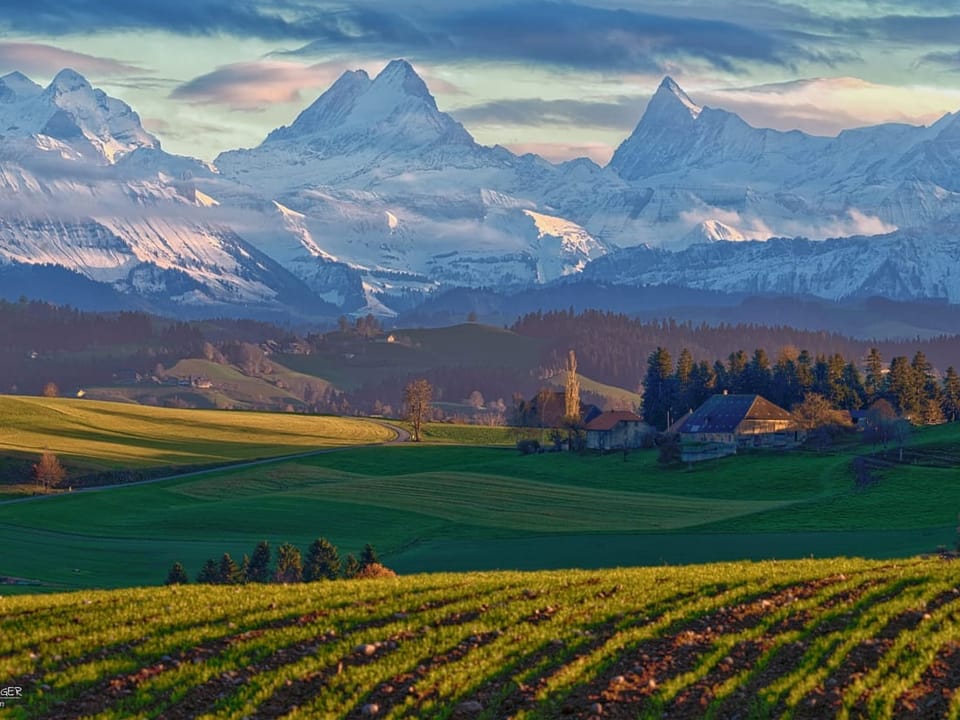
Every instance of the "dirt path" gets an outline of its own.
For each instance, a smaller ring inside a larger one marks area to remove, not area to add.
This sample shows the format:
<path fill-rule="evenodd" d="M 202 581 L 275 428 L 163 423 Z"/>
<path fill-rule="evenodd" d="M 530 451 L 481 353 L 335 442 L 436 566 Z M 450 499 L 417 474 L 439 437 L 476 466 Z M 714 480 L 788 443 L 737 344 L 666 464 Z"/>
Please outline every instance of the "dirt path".
<path fill-rule="evenodd" d="M 62 496 L 66 494 L 90 493 L 200 476 L 286 462 L 340 451 L 404 443 L 410 441 L 410 433 L 400 426 L 377 420 L 369 420 L 396 433 L 396 438 L 380 443 L 326 448 L 267 458 L 230 463 L 193 471 L 178 473 L 137 481 L 73 489 L 68 493 L 56 493 L 31 496 L 0 501 L 0 506 L 45 500 Z"/>

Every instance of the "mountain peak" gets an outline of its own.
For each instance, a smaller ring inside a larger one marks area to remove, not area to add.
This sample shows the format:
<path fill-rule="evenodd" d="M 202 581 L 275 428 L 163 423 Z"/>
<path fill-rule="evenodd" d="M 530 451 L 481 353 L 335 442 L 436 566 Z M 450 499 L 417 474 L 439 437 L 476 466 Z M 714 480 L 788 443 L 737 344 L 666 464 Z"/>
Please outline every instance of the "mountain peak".
<path fill-rule="evenodd" d="M 42 92 L 42 87 L 20 72 L 14 71 L 0 78 L 0 100 L 8 102 L 18 99 L 22 99 L 34 96 Z"/>
<path fill-rule="evenodd" d="M 55 76 L 48 89 L 65 93 L 83 89 L 92 91 L 92 87 L 87 79 L 82 75 L 76 71 L 70 68 L 64 68 Z"/>
<path fill-rule="evenodd" d="M 400 89 L 404 94 L 416 97 L 433 99 L 425 83 L 409 62 L 404 59 L 394 59 L 374 78 L 374 88 L 390 87 Z"/>
<path fill-rule="evenodd" d="M 661 110 L 668 108 L 675 112 L 677 107 L 681 105 L 691 118 L 696 119 L 701 111 L 701 107 L 695 104 L 677 83 L 669 76 L 665 76 L 648 106 L 647 113 L 652 109 Z"/>

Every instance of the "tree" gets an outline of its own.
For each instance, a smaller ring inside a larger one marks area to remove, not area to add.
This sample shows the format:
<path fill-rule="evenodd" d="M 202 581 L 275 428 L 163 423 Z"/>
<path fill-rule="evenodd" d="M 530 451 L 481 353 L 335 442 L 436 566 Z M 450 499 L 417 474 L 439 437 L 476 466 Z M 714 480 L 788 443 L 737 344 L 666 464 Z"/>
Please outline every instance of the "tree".
<path fill-rule="evenodd" d="M 830 424 L 833 419 L 833 409 L 829 402 L 824 396 L 817 393 L 808 393 L 802 402 L 792 407 L 791 412 L 800 427 L 809 432 Z"/>
<path fill-rule="evenodd" d="M 297 547 L 289 543 L 284 543 L 278 548 L 275 578 L 277 582 L 288 583 L 302 582 L 303 578 L 303 567 L 301 553 Z"/>
<path fill-rule="evenodd" d="M 184 567 L 181 562 L 175 562 L 168 573 L 165 585 L 189 584 L 189 579 Z"/>
<path fill-rule="evenodd" d="M 892 439 L 894 431 L 894 425 L 897 419 L 896 413 L 892 405 L 886 400 L 881 398 L 873 403 L 868 409 L 866 419 L 866 426 L 864 436 L 864 440 L 876 444 L 881 442 L 885 448 L 888 442 Z"/>
<path fill-rule="evenodd" d="M 343 569 L 343 576 L 348 579 L 356 577 L 360 571 L 361 567 L 355 556 L 352 554 L 348 554 Z"/>
<path fill-rule="evenodd" d="M 430 412 L 433 393 L 433 388 L 426 379 L 421 378 L 410 382 L 405 386 L 403 397 L 405 417 L 413 425 L 413 441 L 418 443 L 421 439 L 421 429 Z"/>
<path fill-rule="evenodd" d="M 239 584 L 242 580 L 240 569 L 232 558 L 229 553 L 224 553 L 221 558 L 219 569 L 219 581 L 225 584 Z"/>
<path fill-rule="evenodd" d="M 66 472 L 55 455 L 49 452 L 45 452 L 41 454 L 39 461 L 33 467 L 33 475 L 38 487 L 42 490 L 46 490 L 60 485 L 66 477 Z"/>
<path fill-rule="evenodd" d="M 212 558 L 206 559 L 206 561 L 197 577 L 197 582 L 203 584 L 218 584 L 220 580 L 217 564 Z"/>
<path fill-rule="evenodd" d="M 960 376 L 953 366 L 949 366 L 946 371 L 942 396 L 943 413 L 948 420 L 953 421 L 960 419 Z"/>
<path fill-rule="evenodd" d="M 643 417 L 648 424 L 658 428 L 667 428 L 676 397 L 676 382 L 672 360 L 669 352 L 663 347 L 659 347 L 648 356 L 647 369 L 643 384 L 644 390 L 642 405 Z"/>
<path fill-rule="evenodd" d="M 46 383 L 42 389 L 42 393 L 43 397 L 54 398 L 59 396 L 60 392 L 59 388 L 56 383 L 51 381 Z"/>
<path fill-rule="evenodd" d="M 325 579 L 334 580 L 339 576 L 341 568 L 341 561 L 336 547 L 325 538 L 321 537 L 312 543 L 308 551 L 306 563 L 304 569 L 304 580 L 310 582 Z"/>
<path fill-rule="evenodd" d="M 247 576 L 248 581 L 253 582 L 264 583 L 269 582 L 270 576 L 271 551 L 269 542 L 263 540 L 256 546 L 250 561 Z"/>
<path fill-rule="evenodd" d="M 467 404 L 475 409 L 480 410 L 484 409 L 485 402 L 482 393 L 478 390 L 473 390 L 467 400 Z"/>
<path fill-rule="evenodd" d="M 379 559 L 373 544 L 367 543 L 364 547 L 361 553 L 359 562 L 361 570 L 375 563 L 379 563 Z"/>
<path fill-rule="evenodd" d="M 880 396 L 884 389 L 885 381 L 883 371 L 883 364 L 882 357 L 877 348 L 871 348 L 866 360 L 866 372 L 864 382 L 864 388 L 867 395 L 868 401 L 872 402 Z"/>

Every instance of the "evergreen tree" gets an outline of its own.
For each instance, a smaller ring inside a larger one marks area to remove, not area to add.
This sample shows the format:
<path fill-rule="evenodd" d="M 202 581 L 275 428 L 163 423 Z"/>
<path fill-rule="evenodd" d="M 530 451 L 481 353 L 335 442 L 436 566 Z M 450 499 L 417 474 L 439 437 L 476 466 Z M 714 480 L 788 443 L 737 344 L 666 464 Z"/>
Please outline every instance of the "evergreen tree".
<path fill-rule="evenodd" d="M 379 559 L 375 549 L 371 544 L 367 543 L 364 547 L 359 560 L 361 570 L 373 564 L 379 563 Z"/>
<path fill-rule="evenodd" d="M 660 429 L 666 428 L 676 399 L 676 383 L 673 374 L 672 360 L 668 351 L 659 346 L 648 358 L 648 366 L 644 381 L 644 392 L 642 406 L 644 420 L 649 424 Z"/>
<path fill-rule="evenodd" d="M 746 370 L 747 382 L 749 387 L 748 392 L 759 394 L 769 399 L 772 378 L 770 364 L 766 353 L 762 348 L 758 348 L 754 352 L 753 356 Z"/>
<path fill-rule="evenodd" d="M 304 579 L 309 582 L 325 579 L 333 580 L 340 576 L 341 561 L 336 547 L 325 538 L 321 537 L 314 541 L 309 548 L 304 569 Z"/>
<path fill-rule="evenodd" d="M 219 569 L 219 581 L 225 584 L 235 584 L 240 583 L 242 579 L 240 569 L 232 558 L 229 553 L 224 553 L 221 558 Z"/>
<path fill-rule="evenodd" d="M 717 380 L 714 370 L 706 361 L 701 361 L 692 368 L 689 385 L 686 393 L 683 398 L 683 404 L 679 409 L 681 413 L 698 408 L 712 395 L 716 392 Z"/>
<path fill-rule="evenodd" d="M 946 418 L 951 421 L 957 421 L 960 417 L 960 376 L 953 366 L 949 366 L 946 371 L 942 396 L 942 401 L 943 411 Z"/>
<path fill-rule="evenodd" d="M 800 387 L 795 360 L 785 356 L 781 356 L 775 365 L 772 372 L 770 395 L 769 400 L 782 407 L 790 407 L 800 401 Z"/>
<path fill-rule="evenodd" d="M 853 362 L 845 364 L 840 383 L 841 394 L 838 399 L 837 405 L 841 408 L 849 410 L 854 410 L 862 408 L 866 401 L 867 393 L 859 370 Z"/>
<path fill-rule="evenodd" d="M 303 578 L 303 565 L 300 549 L 289 543 L 284 543 L 278 548 L 275 578 L 277 582 L 288 583 L 302 582 Z"/>
<path fill-rule="evenodd" d="M 250 558 L 248 554 L 244 553 L 241 564 L 238 571 L 239 583 L 246 583 L 250 581 Z"/>
<path fill-rule="evenodd" d="M 921 404 L 921 393 L 917 381 L 916 374 L 905 356 L 898 356 L 891 359 L 888 385 L 889 393 L 899 409 L 901 415 L 908 419 L 918 417 Z"/>
<path fill-rule="evenodd" d="M 802 350 L 798 356 L 796 363 L 796 368 L 798 388 L 798 398 L 804 397 L 814 386 L 815 379 L 813 370 L 814 362 L 810 353 L 806 350 Z"/>
<path fill-rule="evenodd" d="M 184 567 L 181 562 L 175 562 L 168 573 L 165 585 L 187 584 L 189 583 L 189 579 Z"/>
<path fill-rule="evenodd" d="M 885 380 L 883 370 L 883 363 L 881 354 L 877 348 L 871 348 L 866 360 L 866 371 L 864 381 L 864 387 L 867 397 L 867 402 L 871 403 L 882 395 L 885 389 Z"/>
<path fill-rule="evenodd" d="M 343 577 L 348 579 L 353 578 L 360 572 L 361 568 L 360 564 L 353 554 L 348 554 L 343 568 Z"/>
<path fill-rule="evenodd" d="M 263 540 L 256 546 L 250 561 L 247 576 L 248 581 L 252 582 L 265 583 L 270 581 L 271 548 L 268 541 Z"/>
<path fill-rule="evenodd" d="M 731 393 L 743 393 L 748 392 L 749 378 L 747 373 L 748 361 L 746 353 L 742 350 L 738 350 L 729 354 L 728 358 L 727 373 L 728 381 Z"/>
<path fill-rule="evenodd" d="M 206 561 L 197 577 L 197 582 L 204 584 L 218 584 L 220 580 L 219 572 L 217 564 L 214 559 L 211 558 Z"/>

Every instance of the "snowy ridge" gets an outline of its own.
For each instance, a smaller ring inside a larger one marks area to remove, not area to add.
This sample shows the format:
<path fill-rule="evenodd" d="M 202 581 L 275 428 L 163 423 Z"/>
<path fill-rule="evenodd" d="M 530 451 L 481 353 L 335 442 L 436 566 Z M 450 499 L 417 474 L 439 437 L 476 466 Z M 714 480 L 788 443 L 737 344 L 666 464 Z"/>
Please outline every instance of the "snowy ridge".
<path fill-rule="evenodd" d="M 960 221 L 960 116 L 950 114 L 928 128 L 893 124 L 847 131 L 834 138 L 753 128 L 732 112 L 700 106 L 669 77 L 661 83 L 635 129 L 604 168 L 584 158 L 559 164 L 477 143 L 460 123 L 442 111 L 410 63 L 395 59 L 373 78 L 361 70 L 347 72 L 287 126 L 276 129 L 256 148 L 224 152 L 213 165 L 164 152 L 130 107 L 96 89 L 74 71 L 64 70 L 44 89 L 17 72 L 0 79 L 0 263 L 54 263 L 137 297 L 181 307 L 254 308 L 306 316 L 345 312 L 395 313 L 394 300 L 456 286 L 518 288 L 576 278 L 630 284 L 671 284 L 717 290 L 814 294 L 834 298 L 873 293 L 895 298 L 934 297 L 960 302 L 960 280 L 955 278 Z M 795 236 L 842 239 L 752 241 Z"/>

